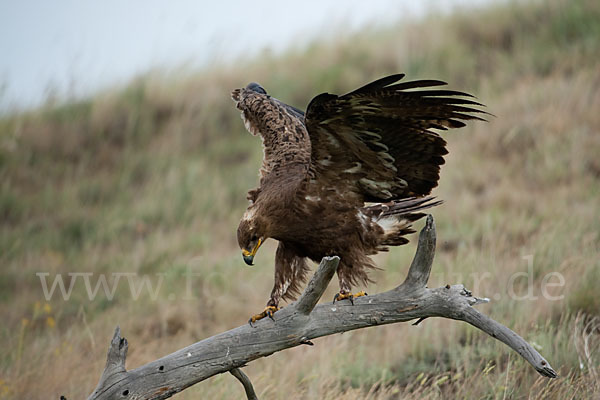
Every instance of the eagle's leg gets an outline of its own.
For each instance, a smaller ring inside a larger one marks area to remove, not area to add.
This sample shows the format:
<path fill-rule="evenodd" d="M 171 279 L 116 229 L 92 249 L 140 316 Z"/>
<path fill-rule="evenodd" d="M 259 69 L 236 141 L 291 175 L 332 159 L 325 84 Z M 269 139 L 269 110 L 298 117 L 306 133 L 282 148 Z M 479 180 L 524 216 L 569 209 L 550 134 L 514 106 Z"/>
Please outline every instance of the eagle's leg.
<path fill-rule="evenodd" d="M 280 299 L 291 300 L 299 293 L 301 283 L 305 281 L 309 268 L 304 257 L 298 256 L 293 246 L 280 241 L 276 253 L 274 283 L 270 298 L 265 308 L 262 312 L 251 317 L 249 321 L 250 325 L 255 322 L 268 316 L 274 320 L 273 315 L 279 308 Z"/>
<path fill-rule="evenodd" d="M 351 279 L 349 275 L 349 267 L 342 263 L 340 263 L 337 270 L 338 280 L 339 280 L 340 292 L 334 296 L 333 303 L 340 300 L 349 299 L 352 304 L 354 304 L 354 298 L 368 295 L 365 291 L 361 291 L 355 294 L 351 294 Z"/>

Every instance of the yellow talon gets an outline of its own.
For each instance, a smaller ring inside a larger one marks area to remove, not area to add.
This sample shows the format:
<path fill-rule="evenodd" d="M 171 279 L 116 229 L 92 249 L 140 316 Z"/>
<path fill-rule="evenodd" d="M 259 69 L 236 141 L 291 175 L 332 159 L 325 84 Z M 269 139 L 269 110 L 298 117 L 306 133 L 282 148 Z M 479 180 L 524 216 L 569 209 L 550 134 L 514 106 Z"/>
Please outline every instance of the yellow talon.
<path fill-rule="evenodd" d="M 355 294 L 343 292 L 341 291 L 335 295 L 333 301 L 333 303 L 340 300 L 349 299 L 352 304 L 354 304 L 354 298 L 358 297 L 367 296 L 367 292 L 361 291 Z"/>
<path fill-rule="evenodd" d="M 279 310 L 279 308 L 274 306 L 267 306 L 262 312 L 251 317 L 248 322 L 249 322 L 250 326 L 257 321 L 264 318 L 268 316 L 270 319 L 274 320 L 273 316 L 275 312 Z"/>

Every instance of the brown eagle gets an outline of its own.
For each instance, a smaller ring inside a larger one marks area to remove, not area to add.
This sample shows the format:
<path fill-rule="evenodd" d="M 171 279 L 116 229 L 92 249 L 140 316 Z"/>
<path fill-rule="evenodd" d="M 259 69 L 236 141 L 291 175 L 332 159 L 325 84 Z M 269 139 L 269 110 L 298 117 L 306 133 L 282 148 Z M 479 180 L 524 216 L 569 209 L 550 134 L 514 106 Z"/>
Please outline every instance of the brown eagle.
<path fill-rule="evenodd" d="M 472 100 L 473 96 L 461 92 L 436 88 L 447 83 L 435 80 L 401 81 L 405 74 L 397 74 L 382 78 L 342 96 L 324 93 L 312 99 L 305 113 L 272 97 L 257 82 L 233 91 L 232 96 L 248 131 L 261 137 L 264 151 L 259 187 L 248 192 L 249 205 L 238 227 L 237 237 L 245 262 L 251 266 L 258 248 L 270 237 L 279 242 L 275 257 L 275 282 L 265 310 L 249 319 L 251 323 L 266 316 L 272 317 L 282 299 L 294 299 L 308 273 L 307 259 L 318 262 L 325 256 L 336 255 L 341 258 L 337 271 L 340 289 L 334 300 L 351 299 L 365 293 L 351 294 L 351 286 L 370 282 L 368 271 L 376 267 L 369 256 L 409 242 L 404 236 L 414 232 L 410 224 L 425 215 L 420 211 L 441 203 L 427 196 L 437 184 L 446 149 L 446 141 L 435 131 L 466 126 L 463 120 L 484 120 L 476 114 L 485 112 L 476 108 L 483 105 Z"/>

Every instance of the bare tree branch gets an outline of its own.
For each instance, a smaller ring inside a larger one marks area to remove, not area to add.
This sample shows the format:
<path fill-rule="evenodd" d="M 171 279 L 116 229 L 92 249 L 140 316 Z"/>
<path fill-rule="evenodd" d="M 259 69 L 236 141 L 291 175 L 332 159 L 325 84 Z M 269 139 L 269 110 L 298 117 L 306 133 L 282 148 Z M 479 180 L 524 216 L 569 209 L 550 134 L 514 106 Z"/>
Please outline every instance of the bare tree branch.
<path fill-rule="evenodd" d="M 339 261 L 339 257 L 324 257 L 320 266 L 313 277 L 309 282 L 305 290 L 297 301 L 295 306 L 300 313 L 304 315 L 309 315 L 312 311 L 323 294 L 336 271 Z"/>
<path fill-rule="evenodd" d="M 104 372 L 96 389 L 87 399 L 166 399 L 190 386 L 217 374 L 235 370 L 258 358 L 264 357 L 278 351 L 304 344 L 312 345 L 311 339 L 370 326 L 417 320 L 417 324 L 428 317 L 440 317 L 465 321 L 505 343 L 525 359 L 543 376 L 554 378 L 557 374 L 543 357 L 521 337 L 508 328 L 475 310 L 472 306 L 489 301 L 474 296 L 461 284 L 432 289 L 425 287 L 430 274 L 435 248 L 435 227 L 432 216 L 428 216 L 426 226 L 421 232 L 417 251 L 405 282 L 396 288 L 376 295 L 356 298 L 353 305 L 346 301 L 316 305 L 334 274 L 339 261 L 337 257 L 325 257 L 299 300 L 276 313 L 273 321 L 267 318 L 256 322 L 252 327 L 247 324 L 201 341 L 131 371 L 125 371 L 125 359 L 127 351 L 127 341 L 121 338 L 118 326 L 111 342 Z"/>
<path fill-rule="evenodd" d="M 410 267 L 405 281 L 402 285 L 418 288 L 424 288 L 428 282 L 433 261 L 435 253 L 436 241 L 436 235 L 435 224 L 432 216 L 428 215 L 425 226 L 420 233 L 417 250 Z"/>
<path fill-rule="evenodd" d="M 248 400 L 258 400 L 251 382 L 247 375 L 238 368 L 233 368 L 235 369 L 230 370 L 230 373 L 239 380 L 242 384 L 244 388 Z"/>

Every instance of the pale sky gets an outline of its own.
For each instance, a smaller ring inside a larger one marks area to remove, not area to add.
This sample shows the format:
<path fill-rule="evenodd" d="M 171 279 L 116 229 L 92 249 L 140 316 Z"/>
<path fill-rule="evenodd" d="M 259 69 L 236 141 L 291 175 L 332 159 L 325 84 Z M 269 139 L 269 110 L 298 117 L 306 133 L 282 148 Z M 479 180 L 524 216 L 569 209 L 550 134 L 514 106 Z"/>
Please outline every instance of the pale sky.
<path fill-rule="evenodd" d="M 20 0 L 16 1 L 0 0 L 0 111 L 34 106 L 44 100 L 50 87 L 60 96 L 71 95 L 79 96 L 89 94 L 105 86 L 126 81 L 136 75 L 156 68 L 167 70 L 185 65 L 192 68 L 227 61 L 245 54 L 252 55 L 267 47 L 277 52 L 291 45 L 301 45 L 317 37 L 325 41 L 330 34 L 355 30 L 367 24 L 384 24 L 409 16 L 417 17 L 424 14 L 429 7 L 448 11 L 458 5 L 484 3 L 489 0 L 431 0 L 427 1 L 361 0 L 307 0 L 291 2 L 268 0 L 245 1 L 241 0 L 222 1 L 177 0 L 169 1 L 147 0 Z"/>

